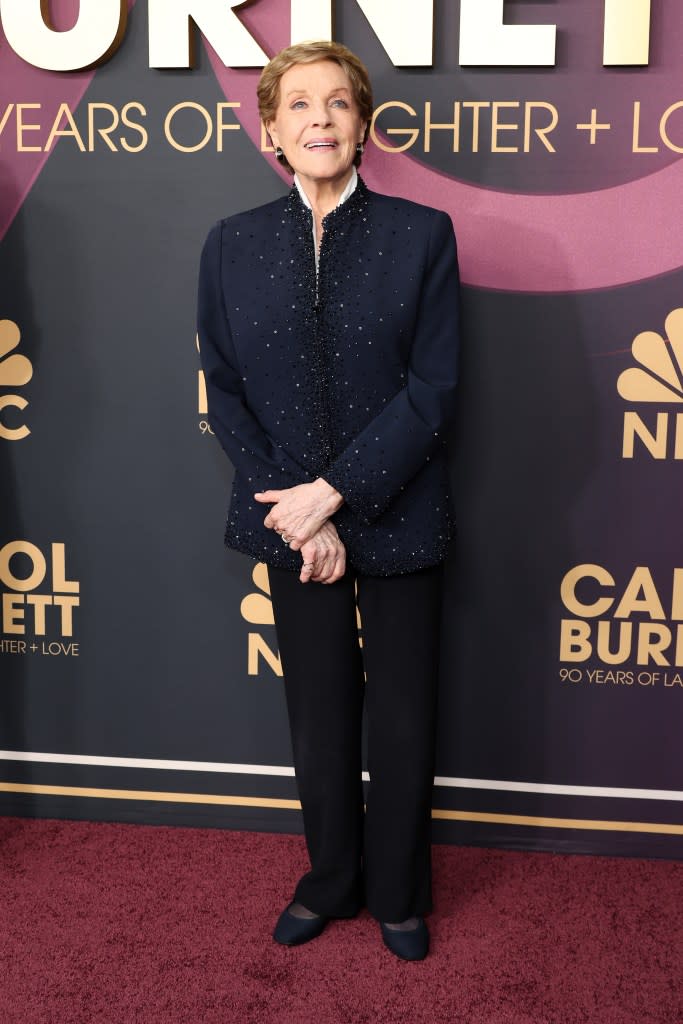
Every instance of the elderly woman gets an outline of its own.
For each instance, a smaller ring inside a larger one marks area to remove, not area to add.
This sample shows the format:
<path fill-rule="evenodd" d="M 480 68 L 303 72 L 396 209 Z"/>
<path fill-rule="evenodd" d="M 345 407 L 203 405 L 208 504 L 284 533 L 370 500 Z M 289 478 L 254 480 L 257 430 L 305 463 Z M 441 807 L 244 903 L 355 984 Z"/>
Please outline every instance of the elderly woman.
<path fill-rule="evenodd" d="M 295 176 L 288 196 L 220 222 L 210 231 L 202 256 L 199 292 L 199 332 L 212 428 L 236 470 L 224 541 L 228 546 L 267 563 L 281 659 L 297 781 L 311 866 L 275 925 L 274 940 L 291 946 L 317 937 L 331 918 L 353 917 L 364 905 L 380 924 L 384 943 L 400 958 L 418 960 L 428 953 L 429 935 L 423 916 L 432 909 L 430 843 L 442 567 L 453 526 L 445 453 L 444 427 L 453 411 L 456 378 L 458 278 L 455 240 L 449 216 L 432 208 L 370 191 L 357 174 L 374 109 L 366 67 L 346 47 L 317 41 L 288 47 L 266 65 L 258 86 L 259 112 L 281 164 Z M 367 707 L 369 787 L 364 811 L 361 771 L 361 724 L 364 699 Z M 356 599 L 362 622 L 362 649 L 357 632 Z"/>

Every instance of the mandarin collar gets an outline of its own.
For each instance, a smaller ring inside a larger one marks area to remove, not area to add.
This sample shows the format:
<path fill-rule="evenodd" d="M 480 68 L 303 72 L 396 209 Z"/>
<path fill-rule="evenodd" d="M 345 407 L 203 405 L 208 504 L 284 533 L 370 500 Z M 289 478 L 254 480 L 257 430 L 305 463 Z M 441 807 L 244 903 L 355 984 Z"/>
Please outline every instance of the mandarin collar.
<path fill-rule="evenodd" d="M 348 197 L 342 201 L 322 219 L 326 226 L 345 221 L 348 217 L 353 216 L 368 203 L 369 191 L 363 179 L 356 171 L 354 166 L 355 177 L 353 174 L 342 195 L 348 191 Z M 303 221 L 308 222 L 312 212 L 308 199 L 294 180 L 287 197 L 286 208 L 289 213 L 293 214 Z"/>
<path fill-rule="evenodd" d="M 350 197 L 357 187 L 358 181 L 358 175 L 355 166 L 352 166 L 352 173 L 348 182 L 338 200 L 337 207 L 343 204 Z M 313 208 L 297 174 L 295 172 L 293 184 L 296 188 L 303 203 L 309 210 Z"/>

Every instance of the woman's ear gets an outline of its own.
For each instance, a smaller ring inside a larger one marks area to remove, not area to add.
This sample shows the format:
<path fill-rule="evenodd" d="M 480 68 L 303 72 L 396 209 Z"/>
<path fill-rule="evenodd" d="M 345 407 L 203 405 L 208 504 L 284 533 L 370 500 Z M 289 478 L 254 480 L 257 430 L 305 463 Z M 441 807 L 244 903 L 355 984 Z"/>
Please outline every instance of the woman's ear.
<path fill-rule="evenodd" d="M 272 120 L 264 123 L 265 130 L 270 139 L 273 148 L 277 148 L 279 144 L 278 134 L 276 129 Z"/>

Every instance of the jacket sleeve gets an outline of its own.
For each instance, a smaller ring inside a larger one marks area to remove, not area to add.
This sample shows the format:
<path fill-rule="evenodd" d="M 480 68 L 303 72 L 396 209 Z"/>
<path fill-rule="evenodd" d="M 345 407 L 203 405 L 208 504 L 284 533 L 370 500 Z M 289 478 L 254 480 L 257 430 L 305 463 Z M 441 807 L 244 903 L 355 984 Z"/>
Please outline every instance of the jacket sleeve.
<path fill-rule="evenodd" d="M 222 224 L 218 223 L 211 229 L 202 252 L 199 275 L 197 324 L 201 364 L 205 375 L 209 424 L 238 473 L 252 484 L 254 492 L 274 488 L 286 488 L 311 479 L 310 473 L 294 461 L 289 454 L 272 441 L 247 405 L 227 315 L 222 285 L 221 263 L 222 259 Z"/>
<path fill-rule="evenodd" d="M 348 505 L 369 523 L 378 518 L 443 443 L 444 429 L 453 413 L 459 339 L 459 278 L 455 237 L 449 216 L 439 211 L 432 219 L 426 264 L 417 314 L 415 332 L 410 351 L 407 383 L 321 475 L 340 492 Z"/>

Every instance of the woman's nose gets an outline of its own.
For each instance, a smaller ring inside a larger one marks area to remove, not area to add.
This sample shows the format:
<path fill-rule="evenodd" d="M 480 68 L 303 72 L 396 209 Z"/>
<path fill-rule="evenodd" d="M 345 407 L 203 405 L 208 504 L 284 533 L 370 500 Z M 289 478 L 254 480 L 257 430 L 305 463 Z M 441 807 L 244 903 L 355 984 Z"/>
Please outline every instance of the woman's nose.
<path fill-rule="evenodd" d="M 326 127 L 330 125 L 331 121 L 329 112 L 326 107 L 320 108 L 312 111 L 312 122 L 314 127 Z"/>

